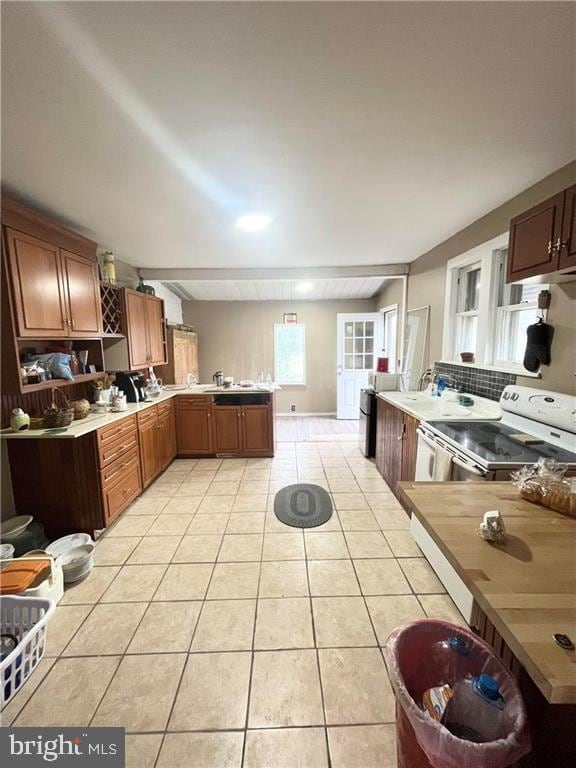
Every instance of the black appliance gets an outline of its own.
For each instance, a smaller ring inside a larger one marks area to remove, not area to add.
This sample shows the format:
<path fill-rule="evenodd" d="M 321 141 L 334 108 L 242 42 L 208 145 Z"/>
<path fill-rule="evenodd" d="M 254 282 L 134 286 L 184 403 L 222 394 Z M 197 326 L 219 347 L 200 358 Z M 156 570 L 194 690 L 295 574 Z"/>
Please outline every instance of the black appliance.
<path fill-rule="evenodd" d="M 370 458 L 375 456 L 376 438 L 376 423 L 377 413 L 376 392 L 372 389 L 360 389 L 360 402 L 359 447 L 364 456 Z"/>
<path fill-rule="evenodd" d="M 115 380 L 114 384 L 126 395 L 127 402 L 136 403 L 145 401 L 145 379 L 142 373 L 138 371 L 131 372 L 120 372 L 115 374 Z"/>

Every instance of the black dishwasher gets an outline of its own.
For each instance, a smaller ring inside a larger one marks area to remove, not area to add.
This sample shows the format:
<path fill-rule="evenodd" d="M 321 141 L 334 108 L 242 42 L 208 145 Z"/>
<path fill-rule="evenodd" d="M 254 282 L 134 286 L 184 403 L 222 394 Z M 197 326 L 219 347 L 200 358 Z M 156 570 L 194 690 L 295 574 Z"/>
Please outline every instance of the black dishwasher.
<path fill-rule="evenodd" d="M 376 394 L 373 389 L 366 388 L 360 390 L 359 441 L 359 447 L 364 456 L 370 458 L 375 456 L 376 438 L 376 425 L 377 411 Z"/>

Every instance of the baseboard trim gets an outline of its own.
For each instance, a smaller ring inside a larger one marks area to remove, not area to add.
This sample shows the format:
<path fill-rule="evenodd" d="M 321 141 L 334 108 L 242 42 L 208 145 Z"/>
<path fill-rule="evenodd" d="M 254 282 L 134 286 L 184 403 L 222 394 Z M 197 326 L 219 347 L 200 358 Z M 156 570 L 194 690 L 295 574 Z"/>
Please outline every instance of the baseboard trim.
<path fill-rule="evenodd" d="M 277 412 L 276 416 L 288 417 L 311 416 L 336 416 L 336 412 Z"/>

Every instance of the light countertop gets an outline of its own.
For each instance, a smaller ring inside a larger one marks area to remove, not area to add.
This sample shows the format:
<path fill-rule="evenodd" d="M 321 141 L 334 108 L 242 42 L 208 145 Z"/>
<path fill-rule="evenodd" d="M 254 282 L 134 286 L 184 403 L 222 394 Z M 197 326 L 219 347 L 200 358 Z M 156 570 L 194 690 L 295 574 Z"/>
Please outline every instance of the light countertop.
<path fill-rule="evenodd" d="M 500 420 L 502 412 L 497 402 L 484 398 L 470 395 L 474 401 L 474 405 L 470 407 L 461 406 L 456 402 L 450 402 L 445 398 L 433 397 L 423 392 L 402 392 L 385 391 L 377 393 L 377 397 L 397 407 L 421 421 L 442 420 L 462 421 L 467 420 Z"/>
<path fill-rule="evenodd" d="M 564 633 L 576 641 L 576 520 L 520 498 L 512 483 L 489 482 L 475 483 L 404 483 L 398 485 L 404 506 L 422 523 L 515 656 L 550 703 L 576 703 L 576 659 L 573 651 L 562 650 L 553 640 L 553 633 Z M 503 516 L 507 531 L 507 540 L 498 545 L 484 541 L 476 532 L 485 511 L 497 508 Z"/>
<path fill-rule="evenodd" d="M 1 438 L 18 439 L 55 438 L 77 438 L 112 424 L 127 417 L 143 411 L 157 404 L 179 396 L 206 395 L 217 394 L 222 395 L 234 395 L 246 393 L 266 393 L 271 394 L 279 389 L 278 385 L 254 387 L 241 387 L 237 385 L 228 388 L 209 385 L 198 385 L 188 388 L 164 389 L 158 397 L 153 400 L 137 403 L 128 403 L 126 410 L 118 412 L 107 411 L 106 414 L 98 414 L 93 411 L 83 419 L 74 421 L 64 432 L 42 429 L 15 433 L 8 428 L 0 431 Z"/>

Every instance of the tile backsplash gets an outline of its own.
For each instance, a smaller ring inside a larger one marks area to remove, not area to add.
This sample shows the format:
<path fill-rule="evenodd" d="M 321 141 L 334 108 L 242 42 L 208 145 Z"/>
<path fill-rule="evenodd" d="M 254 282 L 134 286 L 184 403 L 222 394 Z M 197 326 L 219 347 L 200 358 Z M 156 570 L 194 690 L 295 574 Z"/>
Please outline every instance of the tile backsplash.
<path fill-rule="evenodd" d="M 497 401 L 506 386 L 516 383 L 516 375 L 502 372 L 455 364 L 436 362 L 434 366 L 434 374 L 443 375 L 451 378 L 461 390 L 467 393 Z"/>

